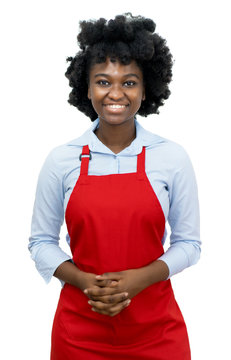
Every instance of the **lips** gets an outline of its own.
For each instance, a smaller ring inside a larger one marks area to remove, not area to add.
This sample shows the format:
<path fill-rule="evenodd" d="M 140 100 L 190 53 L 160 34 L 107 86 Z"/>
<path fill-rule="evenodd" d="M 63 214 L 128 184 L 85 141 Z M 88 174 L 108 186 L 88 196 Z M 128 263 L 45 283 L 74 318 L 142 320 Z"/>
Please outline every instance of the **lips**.
<path fill-rule="evenodd" d="M 104 106 L 110 109 L 123 109 L 129 105 L 121 104 L 104 104 Z"/>

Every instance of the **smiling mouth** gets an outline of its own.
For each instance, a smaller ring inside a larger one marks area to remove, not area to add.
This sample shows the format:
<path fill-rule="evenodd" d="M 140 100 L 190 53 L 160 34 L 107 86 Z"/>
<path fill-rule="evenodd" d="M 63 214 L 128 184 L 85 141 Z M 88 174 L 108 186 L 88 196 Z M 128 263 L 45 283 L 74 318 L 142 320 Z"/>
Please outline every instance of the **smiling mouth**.
<path fill-rule="evenodd" d="M 111 109 L 122 109 L 128 106 L 129 105 L 121 105 L 117 104 L 119 105 L 115 104 L 107 104 L 103 106 L 110 108 Z"/>

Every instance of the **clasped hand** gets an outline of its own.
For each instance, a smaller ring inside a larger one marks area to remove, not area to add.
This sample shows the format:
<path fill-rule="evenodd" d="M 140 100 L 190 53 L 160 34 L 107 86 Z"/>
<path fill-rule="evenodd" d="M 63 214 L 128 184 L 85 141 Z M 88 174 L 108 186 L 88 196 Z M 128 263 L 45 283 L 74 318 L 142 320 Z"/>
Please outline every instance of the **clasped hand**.
<path fill-rule="evenodd" d="M 101 275 L 95 275 L 91 280 L 90 284 L 88 284 L 89 287 L 85 288 L 84 292 L 90 300 L 87 302 L 92 306 L 92 310 L 101 314 L 112 316 L 114 316 L 118 314 L 125 308 L 130 304 L 132 298 L 144 289 L 140 275 L 139 269 L 125 270 L 127 271 L 117 272 L 105 273 Z"/>

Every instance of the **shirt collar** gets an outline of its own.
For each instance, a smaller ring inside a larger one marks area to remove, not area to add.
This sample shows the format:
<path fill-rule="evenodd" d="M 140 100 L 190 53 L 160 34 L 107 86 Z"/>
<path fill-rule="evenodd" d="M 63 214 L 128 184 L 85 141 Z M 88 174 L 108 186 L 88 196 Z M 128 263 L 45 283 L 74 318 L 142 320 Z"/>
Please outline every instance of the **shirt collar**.
<path fill-rule="evenodd" d="M 159 143 L 164 142 L 164 139 L 159 136 L 154 134 L 143 128 L 139 122 L 135 118 L 136 133 L 136 137 L 129 146 L 124 149 L 119 153 L 115 154 L 106 146 L 101 142 L 95 134 L 94 131 L 99 125 L 99 119 L 97 118 L 92 124 L 88 130 L 83 133 L 83 135 L 75 139 L 68 143 L 68 145 L 73 146 L 80 146 L 89 145 L 89 149 L 93 152 L 106 153 L 110 154 L 123 156 L 132 155 L 136 155 L 142 152 L 142 146 L 152 146 Z"/>

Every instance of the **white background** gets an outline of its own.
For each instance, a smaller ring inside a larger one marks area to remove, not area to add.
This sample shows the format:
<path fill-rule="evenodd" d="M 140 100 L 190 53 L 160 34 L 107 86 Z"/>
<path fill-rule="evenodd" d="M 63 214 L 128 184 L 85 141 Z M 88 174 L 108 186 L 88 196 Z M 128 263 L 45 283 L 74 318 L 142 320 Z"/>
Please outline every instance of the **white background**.
<path fill-rule="evenodd" d="M 230 340 L 231 303 L 229 270 L 230 254 L 230 186 L 231 182 L 230 165 L 230 63 L 230 19 L 227 1 L 187 1 L 179 0 L 139 1 L 85 1 L 69 0 L 11 1 L 2 2 L 0 11 L 1 61 L 0 71 L 1 87 L 1 239 L 1 313 L 0 317 L 1 335 L 0 358 L 5 360 L 18 358 L 23 359 L 44 360 L 49 359 L 51 328 L 60 290 L 60 284 L 54 277 L 48 287 L 36 270 L 27 249 L 32 211 L 38 174 L 48 152 L 54 147 L 77 137 L 91 125 L 91 121 L 66 102 L 70 89 L 64 74 L 67 67 L 66 57 L 75 55 L 77 50 L 76 38 L 79 20 L 103 17 L 109 18 L 130 10 L 135 16 L 139 14 L 153 18 L 157 25 L 156 31 L 166 39 L 175 59 L 173 81 L 171 85 L 172 95 L 160 110 L 160 114 L 138 119 L 144 127 L 153 132 L 176 141 L 185 147 L 193 163 L 198 183 L 201 212 L 201 236 L 203 243 L 201 260 L 198 264 L 173 277 L 172 281 L 176 297 L 186 321 L 190 339 L 193 360 L 218 359 L 231 359 Z M 64 227 L 61 234 L 61 247 L 67 251 L 64 238 L 66 231 Z"/>

